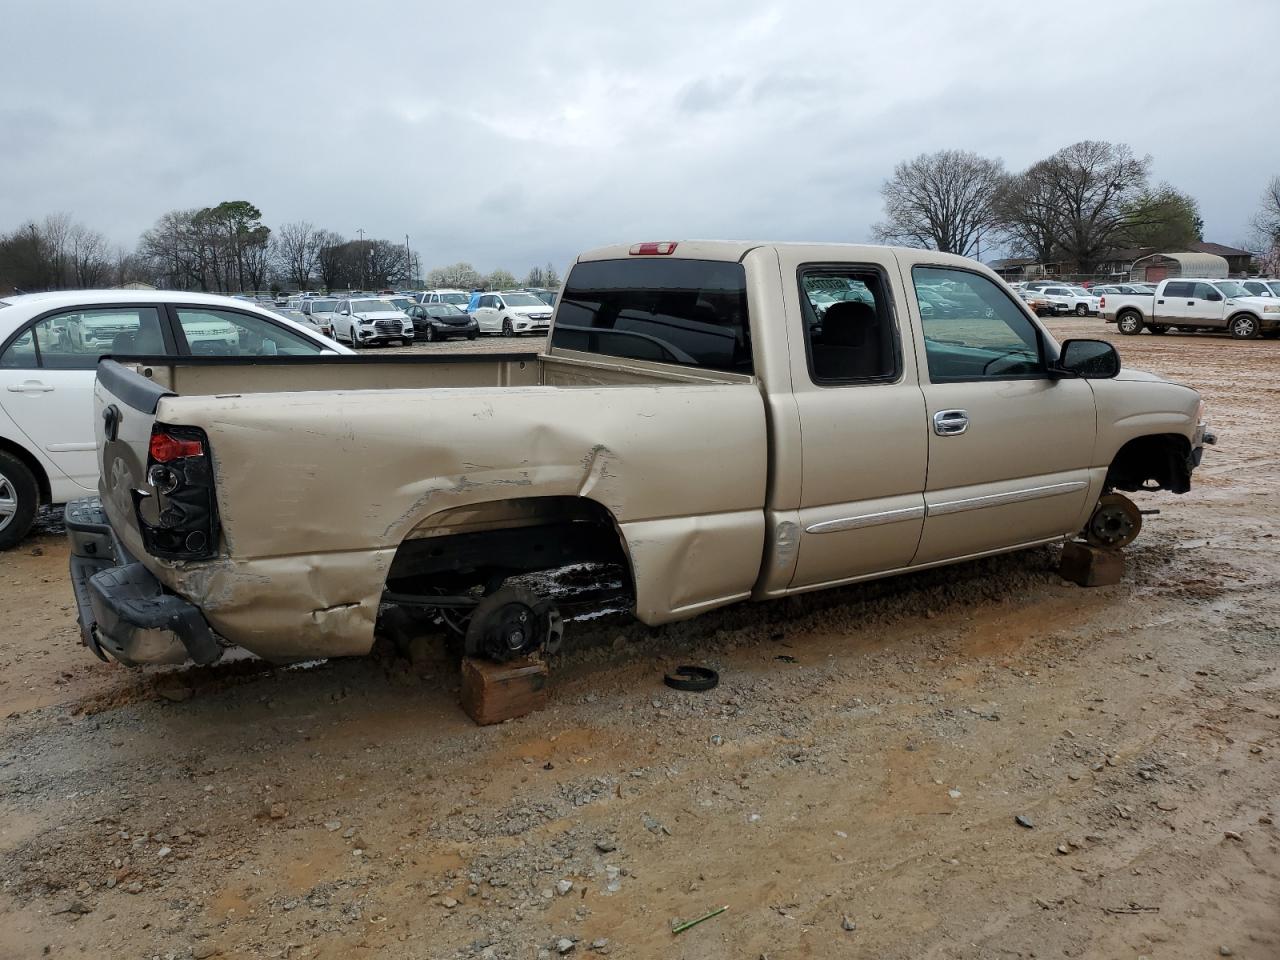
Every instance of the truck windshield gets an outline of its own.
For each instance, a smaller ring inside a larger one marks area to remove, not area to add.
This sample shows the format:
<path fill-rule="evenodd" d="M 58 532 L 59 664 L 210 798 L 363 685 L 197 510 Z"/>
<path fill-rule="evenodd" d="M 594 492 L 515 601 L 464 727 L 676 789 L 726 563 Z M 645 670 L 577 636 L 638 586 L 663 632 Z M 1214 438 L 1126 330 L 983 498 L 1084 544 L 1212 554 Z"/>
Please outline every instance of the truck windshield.
<path fill-rule="evenodd" d="M 1232 281 L 1219 281 L 1214 284 L 1222 293 L 1226 297 L 1230 298 L 1244 296 L 1248 296 L 1249 292 L 1239 283 Z"/>
<path fill-rule="evenodd" d="M 579 263 L 572 269 L 559 303 L 551 347 L 632 359 L 663 362 L 745 374 L 753 373 L 744 267 L 739 263 L 700 260 L 643 258 Z"/>

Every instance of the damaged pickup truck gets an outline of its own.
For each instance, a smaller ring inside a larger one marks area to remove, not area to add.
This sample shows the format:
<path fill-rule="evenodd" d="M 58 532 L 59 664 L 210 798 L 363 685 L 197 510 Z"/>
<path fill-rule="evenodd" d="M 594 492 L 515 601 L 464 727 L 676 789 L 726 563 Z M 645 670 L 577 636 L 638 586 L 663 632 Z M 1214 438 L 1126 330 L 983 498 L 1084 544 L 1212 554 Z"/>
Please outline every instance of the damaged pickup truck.
<path fill-rule="evenodd" d="M 380 616 L 397 606 L 429 611 L 463 637 L 467 653 L 500 660 L 558 643 L 563 627 L 555 606 L 529 574 L 578 564 L 614 565 L 635 617 L 654 626 L 744 600 L 764 600 L 1083 536 L 1096 544 L 1120 547 L 1137 535 L 1140 512 L 1120 491 L 1185 491 L 1209 441 L 1196 391 L 1126 368 L 1106 341 L 1055 339 L 992 272 L 970 260 L 928 251 L 849 245 L 675 242 L 606 247 L 578 257 L 558 301 L 548 345 L 540 355 L 448 354 L 370 358 L 160 358 L 100 363 L 96 387 L 101 496 L 67 507 L 73 576 L 85 644 L 123 663 L 213 662 L 232 644 L 274 661 L 367 653 Z M 924 299 L 950 305 L 921 313 Z"/>

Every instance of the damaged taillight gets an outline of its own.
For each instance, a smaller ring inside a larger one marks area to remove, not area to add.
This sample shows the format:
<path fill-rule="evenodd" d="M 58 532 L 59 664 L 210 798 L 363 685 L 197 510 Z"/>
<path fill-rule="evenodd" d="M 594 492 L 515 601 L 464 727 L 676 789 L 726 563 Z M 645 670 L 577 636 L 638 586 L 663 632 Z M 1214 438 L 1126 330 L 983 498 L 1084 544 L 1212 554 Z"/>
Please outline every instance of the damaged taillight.
<path fill-rule="evenodd" d="M 167 463 L 174 460 L 204 455 L 203 437 L 192 439 L 175 435 L 164 428 L 155 428 L 150 439 L 149 454 L 151 460 L 160 463 Z"/>
<path fill-rule="evenodd" d="M 150 438 L 146 477 L 148 488 L 135 491 L 135 503 L 141 532 L 147 551 L 156 557 L 179 560 L 197 560 L 212 557 L 217 549 L 219 533 L 212 464 L 206 435 L 198 428 L 155 424 Z"/>

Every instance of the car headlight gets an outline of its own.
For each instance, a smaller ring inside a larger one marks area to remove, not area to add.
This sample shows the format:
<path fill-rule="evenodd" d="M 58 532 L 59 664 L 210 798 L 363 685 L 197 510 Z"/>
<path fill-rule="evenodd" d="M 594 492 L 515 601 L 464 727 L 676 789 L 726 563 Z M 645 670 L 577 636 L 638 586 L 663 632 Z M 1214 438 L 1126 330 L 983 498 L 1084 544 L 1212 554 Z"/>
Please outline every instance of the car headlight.
<path fill-rule="evenodd" d="M 1275 305 L 1266 305 L 1262 308 L 1264 313 L 1275 313 L 1280 314 L 1280 304 Z"/>

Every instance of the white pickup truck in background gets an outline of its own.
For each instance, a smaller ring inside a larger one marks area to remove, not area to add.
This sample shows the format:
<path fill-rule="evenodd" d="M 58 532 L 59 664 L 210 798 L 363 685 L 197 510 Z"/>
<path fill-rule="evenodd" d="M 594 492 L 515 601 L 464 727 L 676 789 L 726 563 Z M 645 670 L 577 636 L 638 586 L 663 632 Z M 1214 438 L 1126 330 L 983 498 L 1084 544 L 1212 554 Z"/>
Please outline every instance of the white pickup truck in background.
<path fill-rule="evenodd" d="M 1253 296 L 1239 281 L 1220 279 L 1175 278 L 1162 281 L 1153 295 L 1104 295 L 1100 301 L 1100 311 L 1106 322 L 1115 323 L 1121 334 L 1136 335 L 1146 329 L 1155 334 L 1163 334 L 1172 329 L 1185 332 L 1226 330 L 1236 339 L 1250 339 L 1262 336 L 1273 338 L 1280 335 L 1280 300 Z"/>

